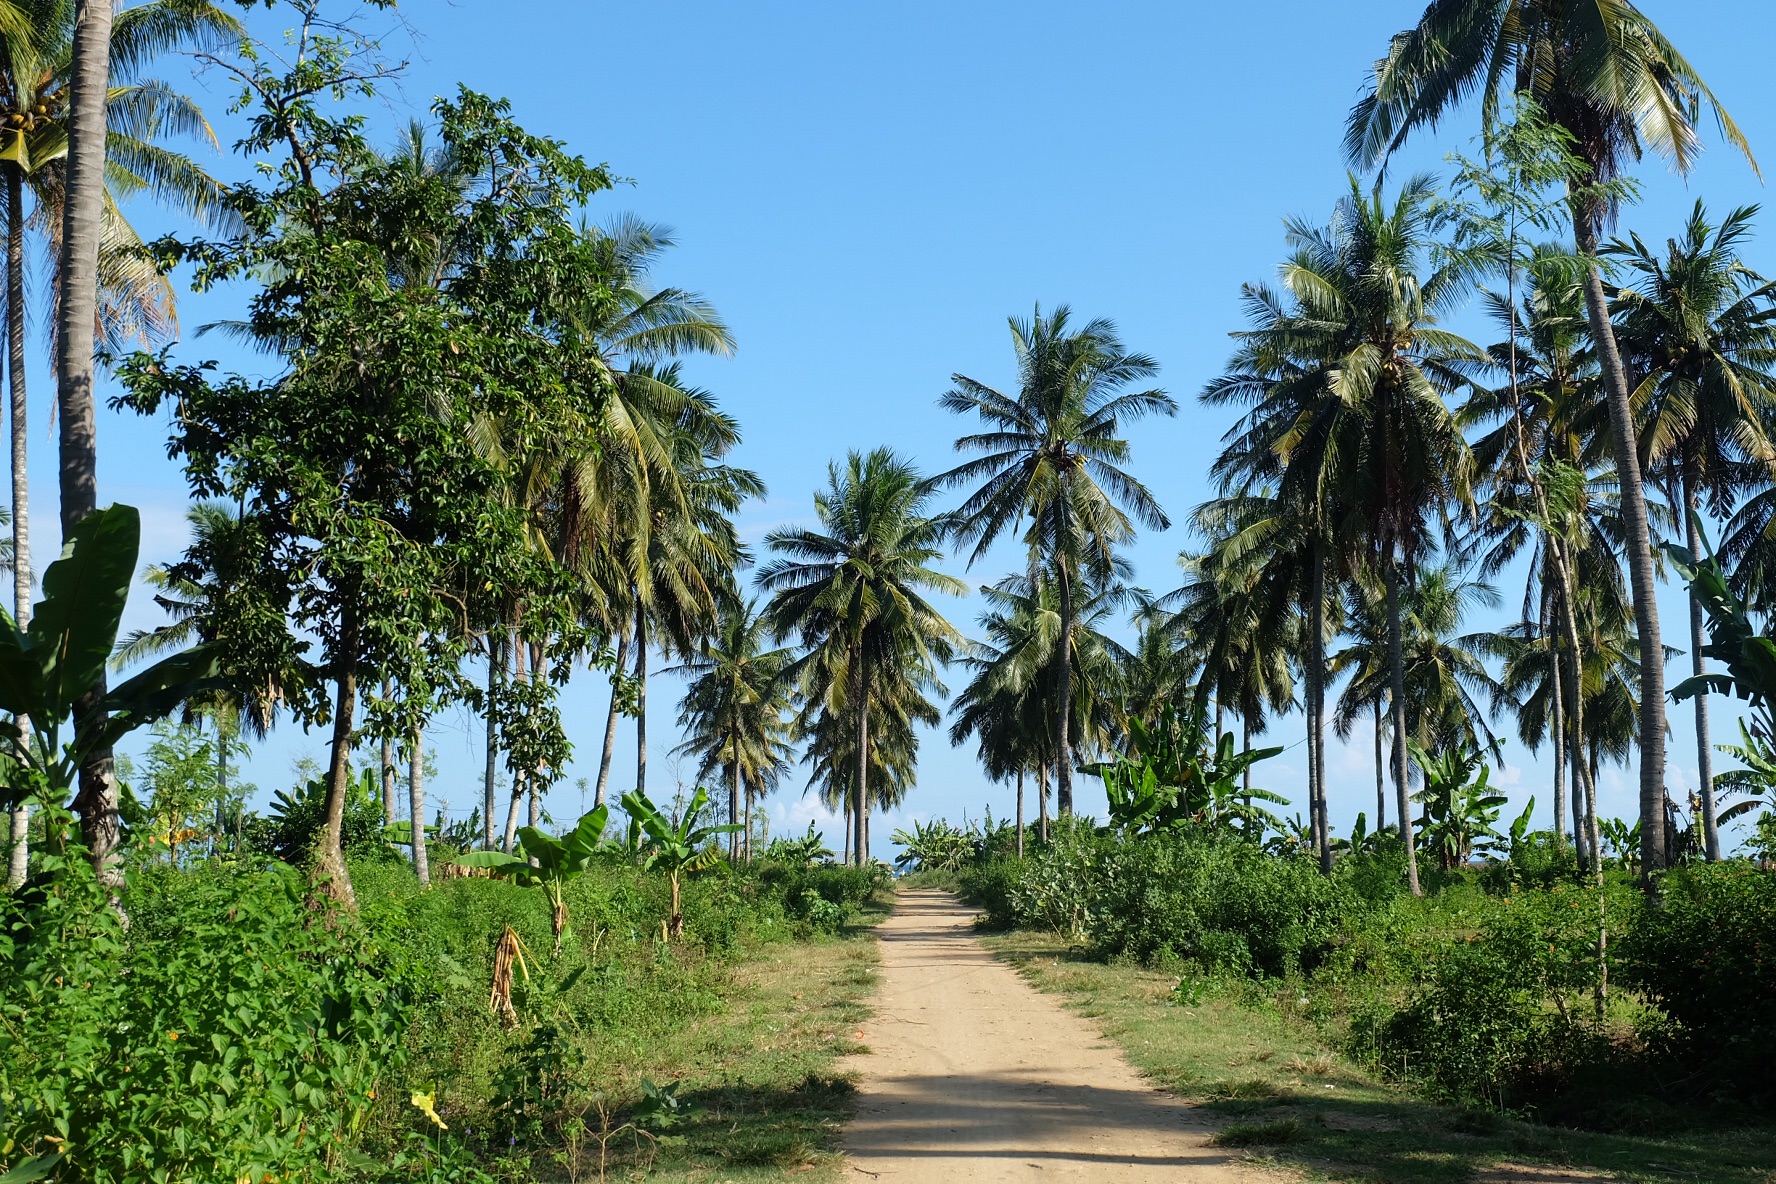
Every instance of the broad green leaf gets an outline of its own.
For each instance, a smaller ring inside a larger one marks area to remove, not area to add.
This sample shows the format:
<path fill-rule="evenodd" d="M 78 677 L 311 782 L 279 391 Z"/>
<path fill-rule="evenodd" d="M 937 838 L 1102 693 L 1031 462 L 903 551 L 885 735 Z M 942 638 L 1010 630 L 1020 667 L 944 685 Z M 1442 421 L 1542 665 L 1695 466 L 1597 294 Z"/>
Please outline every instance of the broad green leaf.
<path fill-rule="evenodd" d="M 27 633 L 31 650 L 41 663 L 44 695 L 36 714 L 64 716 L 76 699 L 98 683 L 113 649 L 135 568 L 139 547 L 140 527 L 138 511 L 128 505 L 112 505 L 89 515 L 71 531 L 59 558 L 49 565 L 42 578 L 43 599 L 35 608 Z"/>

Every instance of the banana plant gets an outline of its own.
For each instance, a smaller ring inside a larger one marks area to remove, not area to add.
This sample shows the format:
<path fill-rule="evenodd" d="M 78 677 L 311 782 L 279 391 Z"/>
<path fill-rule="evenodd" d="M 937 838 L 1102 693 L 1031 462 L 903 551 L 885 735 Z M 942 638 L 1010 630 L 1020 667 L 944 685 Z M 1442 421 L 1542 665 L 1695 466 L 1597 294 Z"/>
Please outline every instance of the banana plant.
<path fill-rule="evenodd" d="M 1133 833 L 1184 828 L 1193 824 L 1216 828 L 1238 823 L 1243 831 L 1255 837 L 1267 829 L 1283 829 L 1281 819 L 1253 802 L 1287 803 L 1287 799 L 1262 788 L 1245 789 L 1242 783 L 1247 769 L 1284 751 L 1279 747 L 1238 751 L 1233 734 L 1224 732 L 1212 738 L 1204 704 L 1193 702 L 1184 712 L 1169 706 L 1152 726 L 1137 718 L 1129 719 L 1130 752 L 1118 760 L 1082 769 L 1101 775 L 1107 795 L 1111 828 Z"/>
<path fill-rule="evenodd" d="M 1423 775 L 1423 786 L 1412 798 L 1422 804 L 1426 814 L 1417 821 L 1427 848 L 1435 850 L 1444 869 L 1452 870 L 1466 864 L 1476 849 L 1490 850 L 1504 837 L 1494 828 L 1507 797 L 1491 792 L 1488 782 L 1490 773 L 1483 751 L 1449 748 L 1434 758 L 1410 739 L 1408 745 Z"/>
<path fill-rule="evenodd" d="M 1685 678 L 1668 692 L 1676 703 L 1705 692 L 1743 698 L 1752 710 L 1751 734 L 1769 741 L 1776 741 L 1776 639 L 1760 633 L 1753 621 L 1747 604 L 1731 587 L 1719 560 L 1710 552 L 1699 558 L 1684 548 L 1669 544 L 1665 549 L 1707 616 L 1710 641 L 1700 649 L 1702 656 L 1719 661 L 1726 669 Z"/>
<path fill-rule="evenodd" d="M 139 514 L 133 506 L 113 505 L 90 514 L 71 530 L 59 555 L 42 577 L 43 598 L 34 606 L 31 624 L 21 631 L 12 617 L 0 608 L 0 710 L 11 717 L 0 722 L 0 805 L 9 810 L 28 800 L 61 803 L 72 793 L 80 769 L 95 752 L 111 747 L 132 731 L 171 713 L 193 696 L 218 688 L 216 651 L 204 644 L 170 655 L 108 691 L 99 704 L 100 722 L 65 740 L 75 702 L 98 684 L 112 655 L 136 565 L 140 538 Z"/>
<path fill-rule="evenodd" d="M 700 786 L 684 809 L 683 816 L 675 823 L 661 812 L 643 792 L 632 791 L 622 796 L 621 802 L 631 821 L 631 826 L 639 831 L 644 868 L 665 871 L 670 884 L 671 908 L 667 923 L 668 939 L 675 940 L 682 936 L 684 922 L 681 905 L 681 877 L 723 864 L 719 849 L 711 844 L 716 837 L 740 831 L 742 824 L 704 825 L 703 815 L 709 804 L 708 791 Z"/>
<path fill-rule="evenodd" d="M 609 806 L 601 805 L 581 818 L 573 830 L 558 838 L 527 826 L 518 830 L 519 856 L 495 850 L 470 851 L 457 856 L 451 861 L 465 867 L 486 869 L 496 876 L 524 886 L 541 888 L 550 904 L 555 954 L 559 954 L 570 915 L 564 894 L 569 883 L 584 872 L 599 852 L 608 818 Z"/>

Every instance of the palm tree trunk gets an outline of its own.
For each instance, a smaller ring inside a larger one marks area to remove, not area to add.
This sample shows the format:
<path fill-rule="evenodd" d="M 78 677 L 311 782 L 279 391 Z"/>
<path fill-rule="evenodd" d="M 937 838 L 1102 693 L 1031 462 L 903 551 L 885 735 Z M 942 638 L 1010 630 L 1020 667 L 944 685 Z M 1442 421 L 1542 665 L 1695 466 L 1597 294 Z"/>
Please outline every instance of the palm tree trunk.
<path fill-rule="evenodd" d="M 1595 261 L 1602 202 L 1590 197 L 1574 220 L 1577 249 L 1587 259 L 1583 280 L 1585 302 L 1604 384 L 1612 443 L 1620 491 L 1620 502 L 1640 658 L 1640 714 L 1638 736 L 1641 757 L 1640 790 L 1642 876 L 1650 888 L 1665 859 L 1665 772 L 1664 657 L 1656 599 L 1657 589 L 1645 493 L 1638 453 L 1630 391 L 1610 319 L 1600 273 Z"/>
<path fill-rule="evenodd" d="M 1393 716 L 1396 799 L 1400 833 L 1406 853 L 1409 891 L 1415 896 L 1422 895 L 1418 873 L 1409 798 L 1402 634 L 1398 562 L 1390 547 L 1384 558 L 1388 624 L 1388 647 L 1390 671 L 1390 694 Z"/>
<path fill-rule="evenodd" d="M 738 740 L 736 736 L 733 743 L 733 759 L 729 790 L 729 823 L 741 823 L 745 821 L 739 816 L 741 796 L 741 773 L 738 752 Z M 729 833 L 730 860 L 738 860 L 741 841 L 739 831 Z"/>
<path fill-rule="evenodd" d="M 533 828 L 540 828 L 542 821 L 540 799 L 542 780 L 540 775 L 541 766 L 528 771 L 526 780 L 528 811 L 528 825 Z M 533 642 L 529 644 L 531 677 L 540 680 L 546 679 L 542 642 Z"/>
<path fill-rule="evenodd" d="M 1386 800 L 1385 787 L 1385 761 L 1383 753 L 1383 730 L 1382 697 L 1378 694 L 1373 705 L 1375 765 L 1376 777 L 1377 811 L 1374 831 L 1378 834 L 1385 828 Z"/>
<path fill-rule="evenodd" d="M 1058 815 L 1067 816 L 1073 812 L 1072 787 L 1072 757 L 1070 743 L 1070 726 L 1072 707 L 1072 675 L 1071 668 L 1074 616 L 1068 573 L 1063 562 L 1056 562 L 1057 587 L 1060 603 L 1060 635 L 1056 659 L 1058 666 L 1055 676 L 1058 693 L 1055 727 L 1056 749 L 1056 798 Z"/>
<path fill-rule="evenodd" d="M 422 731 L 415 726 L 410 739 L 408 789 L 413 859 L 416 876 L 422 885 L 429 885 L 429 866 L 426 842 Z"/>
<path fill-rule="evenodd" d="M 1040 841 L 1046 844 L 1049 838 L 1048 777 L 1048 762 L 1040 762 L 1038 770 L 1038 779 L 1039 817 L 1038 834 Z"/>
<path fill-rule="evenodd" d="M 620 706 L 617 685 L 626 664 L 630 638 L 629 632 L 626 627 L 620 635 L 611 678 L 611 693 L 596 784 L 594 807 L 606 804 L 609 775 L 613 760 Z"/>
<path fill-rule="evenodd" d="M 106 107 L 113 10 L 111 0 L 76 0 L 59 274 L 61 283 L 56 342 L 61 515 L 64 538 L 96 508 L 96 410 L 94 396 L 94 327 L 97 317 L 98 259 L 105 192 Z M 101 882 L 114 891 L 120 889 L 118 792 L 111 747 L 98 744 L 80 771 L 80 788 L 75 802 L 89 856 Z M 104 721 L 100 706 L 106 685 L 102 676 L 74 708 L 76 736 L 88 735 Z M 342 884 L 350 899 L 349 881 Z"/>
<path fill-rule="evenodd" d="M 842 865 L 849 865 L 852 861 L 851 857 L 853 828 L 852 821 L 851 798 L 847 795 L 842 803 L 843 833 L 841 861 Z"/>
<path fill-rule="evenodd" d="M 485 755 L 483 840 L 485 849 L 493 851 L 495 844 L 497 808 L 497 780 L 498 734 L 495 705 L 504 664 L 497 633 L 491 629 L 486 636 L 488 666 Z"/>
<path fill-rule="evenodd" d="M 1328 823 L 1324 736 L 1325 644 L 1325 568 L 1323 543 L 1315 537 L 1310 584 L 1309 629 L 1309 697 L 1310 701 L 1309 744 L 1312 754 L 1310 765 L 1314 775 L 1310 800 L 1314 836 L 1322 873 L 1330 875 L 1333 865 Z"/>
<path fill-rule="evenodd" d="M 1564 764 L 1564 720 L 1563 685 L 1561 675 L 1562 648 L 1552 627 L 1544 627 L 1544 635 L 1548 644 L 1550 664 L 1549 671 L 1554 759 L 1553 826 L 1557 848 L 1564 849 L 1565 837 L 1567 797 Z M 1551 618 L 1554 612 L 1553 595 L 1547 588 L 1547 580 L 1544 574 L 1544 617 Z"/>
<path fill-rule="evenodd" d="M 861 650 L 854 650 L 852 655 L 853 709 L 857 711 L 856 767 L 853 794 L 852 820 L 855 830 L 853 848 L 855 863 L 860 867 L 867 863 L 867 842 L 864 819 L 867 797 L 868 748 L 869 742 L 867 689 L 867 675 Z"/>
<path fill-rule="evenodd" d="M 381 784 L 385 825 L 393 825 L 397 818 L 395 781 L 396 777 L 396 752 L 392 734 L 385 734 L 381 741 Z M 392 702 L 393 685 L 391 677 L 385 676 L 382 682 L 381 692 L 384 702 Z"/>
<path fill-rule="evenodd" d="M 518 823 L 518 811 L 529 787 L 530 780 L 529 771 L 513 766 L 513 781 L 502 845 L 502 849 L 509 854 L 513 853 Z M 526 683 L 528 676 L 526 645 L 519 639 L 515 628 L 509 636 L 508 644 L 512 654 L 514 687 Z"/>
<path fill-rule="evenodd" d="M 14 620 L 21 630 L 28 627 L 31 616 L 31 575 L 29 531 L 28 412 L 25 363 L 24 222 L 21 172 L 16 165 L 7 167 L 7 295 L 6 314 L 11 420 L 12 506 Z M 23 802 L 10 814 L 11 846 L 7 880 L 10 889 L 23 885 L 28 869 L 30 803 Z M 21 715 L 14 721 L 27 736 L 32 722 Z"/>
<path fill-rule="evenodd" d="M 1720 846 L 1712 777 L 1708 695 L 1705 689 L 1694 697 L 1695 724 L 1697 741 L 1698 781 L 1704 836 L 1704 853 L 1706 861 L 1720 860 Z M 1698 523 L 1699 503 L 1692 467 L 1686 462 L 1683 477 L 1683 492 L 1686 544 L 1691 554 L 1699 557 L 1702 547 Z M 1708 664 L 1702 649 L 1707 642 L 1703 606 L 1692 588 L 1688 595 L 1693 673 L 1698 676 L 1706 673 Z"/>
<path fill-rule="evenodd" d="M 646 712 L 648 635 L 646 611 L 638 601 L 635 628 L 636 650 L 635 673 L 637 684 L 637 757 L 636 792 L 645 796 L 647 761 L 647 723 Z"/>
<path fill-rule="evenodd" d="M 752 785 L 748 784 L 745 791 L 745 814 L 743 838 L 743 857 L 749 863 L 753 860 L 753 828 L 754 792 Z"/>
<path fill-rule="evenodd" d="M 1022 858 L 1025 852 L 1025 810 L 1024 787 L 1024 770 L 1020 768 L 1016 775 L 1016 797 L 1017 857 Z"/>
<path fill-rule="evenodd" d="M 325 825 L 315 873 L 324 892 L 355 912 L 355 897 L 343 857 L 342 840 L 344 806 L 351 773 L 350 766 L 354 714 L 357 694 L 357 653 L 360 637 L 357 608 L 353 597 L 348 596 L 342 613 L 336 699 L 332 729 L 330 762 L 325 805 Z"/>

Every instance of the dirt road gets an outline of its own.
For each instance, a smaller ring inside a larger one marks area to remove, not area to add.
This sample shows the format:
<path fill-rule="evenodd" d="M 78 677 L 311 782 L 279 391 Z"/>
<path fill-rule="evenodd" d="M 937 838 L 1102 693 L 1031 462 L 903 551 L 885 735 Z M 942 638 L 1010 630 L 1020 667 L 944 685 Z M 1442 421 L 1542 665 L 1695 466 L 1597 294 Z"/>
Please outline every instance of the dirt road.
<path fill-rule="evenodd" d="M 972 911 L 945 893 L 905 890 L 894 915 L 880 927 L 883 981 L 863 1037 L 871 1052 L 852 1058 L 847 1066 L 860 1074 L 860 1105 L 845 1140 L 850 1179 L 929 1183 L 1074 1180 L 1133 1184 L 1152 1181 L 1229 1184 L 1265 1179 L 1208 1144 L 1209 1129 L 1196 1113 L 1141 1078 L 1082 1018 L 1026 984 L 1011 968 L 991 957 L 971 933 Z"/>

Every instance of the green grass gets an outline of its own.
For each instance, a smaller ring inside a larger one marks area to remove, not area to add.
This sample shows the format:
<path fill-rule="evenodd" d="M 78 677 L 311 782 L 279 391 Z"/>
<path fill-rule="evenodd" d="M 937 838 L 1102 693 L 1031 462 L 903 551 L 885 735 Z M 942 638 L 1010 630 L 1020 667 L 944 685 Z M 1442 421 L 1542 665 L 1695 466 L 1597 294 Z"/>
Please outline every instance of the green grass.
<path fill-rule="evenodd" d="M 1594 1173 L 1629 1181 L 1696 1181 L 1768 1184 L 1776 1179 L 1776 1128 L 1711 1125 L 1707 1114 L 1688 1112 L 1683 1127 L 1653 1126 L 1659 1133 L 1607 1134 L 1548 1127 L 1486 1112 L 1467 1111 L 1426 1103 L 1401 1086 L 1380 1081 L 1328 1047 L 1310 1022 L 1286 1013 L 1274 996 L 1249 984 L 1211 984 L 1188 1003 L 1175 1001 L 1176 976 L 1132 965 L 1112 965 L 1086 959 L 1057 938 L 1027 931 L 987 938 L 988 945 L 1040 989 L 1061 995 L 1125 1051 L 1131 1063 L 1179 1095 L 1200 1102 L 1226 1122 L 1217 1140 L 1224 1146 L 1249 1148 L 1252 1160 L 1314 1180 L 1436 1184 L 1583 1179 Z"/>
<path fill-rule="evenodd" d="M 861 1050 L 854 1033 L 869 1013 L 867 1001 L 874 988 L 877 953 L 872 926 L 888 909 L 879 899 L 868 906 L 861 921 L 838 936 L 763 946 L 732 967 L 724 987 L 725 1007 L 605 1070 L 632 1080 L 674 1081 L 691 1115 L 656 1144 L 626 1133 L 610 1140 L 606 1178 L 627 1180 L 645 1169 L 647 1181 L 680 1184 L 781 1180 L 787 1172 L 814 1183 L 839 1179 L 838 1139 L 852 1108 L 854 1084 L 836 1071 L 837 1058 Z M 577 1172 L 568 1170 L 566 1145 L 550 1156 L 534 1155 L 531 1163 L 541 1179 L 597 1180 L 597 1139 L 583 1143 Z M 543 1174 L 545 1158 L 553 1158 L 559 1175 Z M 595 1110 L 585 1120 L 592 1129 L 600 1124 Z"/>

